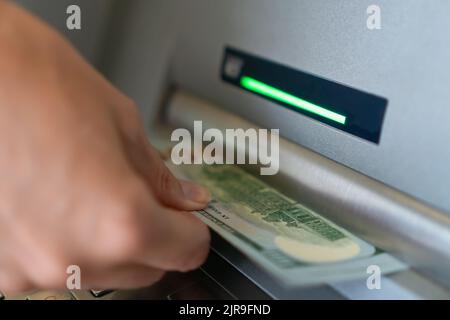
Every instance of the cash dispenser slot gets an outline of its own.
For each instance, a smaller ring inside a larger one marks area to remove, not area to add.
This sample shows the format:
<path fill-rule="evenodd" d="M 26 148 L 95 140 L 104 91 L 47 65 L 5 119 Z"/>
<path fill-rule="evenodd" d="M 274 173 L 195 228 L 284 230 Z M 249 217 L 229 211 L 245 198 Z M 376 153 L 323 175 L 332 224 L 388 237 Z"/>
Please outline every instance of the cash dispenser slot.
<path fill-rule="evenodd" d="M 411 267 L 416 278 L 431 278 L 445 290 L 450 284 L 450 218 L 444 213 L 384 184 L 301 146 L 280 137 L 280 168 L 278 174 L 273 176 L 261 176 L 264 180 L 282 192 L 367 241 L 399 258 Z M 194 120 L 202 120 L 204 129 L 215 128 L 224 131 L 228 128 L 258 128 L 258 126 L 188 92 L 177 88 L 170 94 L 165 111 L 166 122 L 172 127 L 193 129 Z M 265 280 L 264 275 L 252 262 L 232 261 L 233 250 L 222 245 L 218 252 L 225 259 L 239 268 L 248 277 L 277 297 L 285 296 L 281 289 L 269 280 Z"/>

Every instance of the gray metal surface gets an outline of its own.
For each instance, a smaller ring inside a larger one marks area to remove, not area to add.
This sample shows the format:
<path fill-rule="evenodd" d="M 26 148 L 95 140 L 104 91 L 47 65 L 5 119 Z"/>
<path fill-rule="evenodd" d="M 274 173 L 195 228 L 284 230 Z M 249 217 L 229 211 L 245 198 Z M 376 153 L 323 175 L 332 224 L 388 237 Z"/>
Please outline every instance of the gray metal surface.
<path fill-rule="evenodd" d="M 394 254 L 418 270 L 432 277 L 437 281 L 450 286 L 450 217 L 443 212 L 426 205 L 403 193 L 307 149 L 280 138 L 280 172 L 274 176 L 264 176 L 267 181 L 298 201 L 341 225 L 377 246 Z M 217 128 L 221 130 L 228 128 L 255 128 L 255 125 L 244 120 L 186 92 L 176 91 L 170 100 L 168 122 L 175 127 L 192 128 L 193 120 L 203 120 L 203 128 Z"/>
<path fill-rule="evenodd" d="M 50 24 L 60 32 L 80 51 L 82 55 L 92 63 L 98 65 L 103 52 L 103 45 L 110 27 L 109 20 L 116 0 L 16 0 L 13 1 L 22 6 Z M 66 10 L 69 5 L 78 5 L 81 10 L 81 30 L 68 30 L 66 26 L 66 20 L 68 16 Z"/>
<path fill-rule="evenodd" d="M 123 88 L 144 107 L 146 117 L 155 116 L 165 84 L 175 84 L 209 100 L 264 127 L 280 128 L 282 136 L 450 213 L 450 150 L 448 143 L 450 136 L 450 110 L 448 106 L 450 99 L 450 37 L 449 0 L 419 0 L 377 1 L 382 13 L 382 30 L 371 31 L 366 28 L 366 9 L 374 1 L 364 0 L 285 0 L 275 2 L 271 0 L 196 0 L 186 1 L 165 0 L 161 1 L 132 1 L 134 18 L 127 22 L 125 40 L 118 54 L 114 69 L 110 73 L 112 79 Z M 389 102 L 380 146 L 366 142 L 222 83 L 219 79 L 219 67 L 223 49 L 226 44 L 353 87 L 386 97 Z"/>

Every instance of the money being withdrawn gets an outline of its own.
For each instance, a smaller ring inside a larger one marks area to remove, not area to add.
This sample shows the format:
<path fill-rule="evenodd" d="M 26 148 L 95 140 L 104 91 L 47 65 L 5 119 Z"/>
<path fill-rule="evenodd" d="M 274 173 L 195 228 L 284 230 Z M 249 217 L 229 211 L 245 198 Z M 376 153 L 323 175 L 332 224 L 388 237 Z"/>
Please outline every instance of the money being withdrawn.
<path fill-rule="evenodd" d="M 292 199 L 286 196 L 242 169 L 234 165 L 196 165 L 170 166 L 176 175 L 193 180 L 207 187 L 212 193 L 213 199 L 206 209 L 194 213 L 211 228 L 232 245 L 242 252 L 286 286 L 301 286 L 367 277 L 367 268 L 372 265 L 377 265 L 383 274 L 404 269 L 405 265 L 390 255 L 376 248 Z"/>

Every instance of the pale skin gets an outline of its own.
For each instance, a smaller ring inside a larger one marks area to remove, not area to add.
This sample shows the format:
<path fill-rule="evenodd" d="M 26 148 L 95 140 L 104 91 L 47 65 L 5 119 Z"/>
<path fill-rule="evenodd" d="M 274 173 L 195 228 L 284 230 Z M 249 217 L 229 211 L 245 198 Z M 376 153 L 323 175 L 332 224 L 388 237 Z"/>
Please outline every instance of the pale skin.
<path fill-rule="evenodd" d="M 209 230 L 190 212 L 205 207 L 211 197 L 208 191 L 195 184 L 177 180 L 169 171 L 148 141 L 135 104 L 100 75 L 58 34 L 43 22 L 7 1 L 0 0 L 0 282 L 0 291 L 11 294 L 38 289 L 65 289 L 68 265 L 78 265 L 82 271 L 81 283 L 83 288 L 133 288 L 151 284 L 158 280 L 168 271 L 187 271 L 199 267 L 207 257 L 209 246 Z"/>

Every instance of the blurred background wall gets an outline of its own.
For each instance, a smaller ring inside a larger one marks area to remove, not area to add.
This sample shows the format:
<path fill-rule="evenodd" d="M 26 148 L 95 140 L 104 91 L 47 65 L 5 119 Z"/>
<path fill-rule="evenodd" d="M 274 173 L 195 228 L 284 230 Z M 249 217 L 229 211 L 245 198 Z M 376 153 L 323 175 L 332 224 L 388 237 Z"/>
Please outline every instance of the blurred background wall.
<path fill-rule="evenodd" d="M 103 49 L 108 36 L 108 30 L 116 0 L 15 0 L 14 2 L 21 5 L 40 17 L 56 28 L 67 37 L 88 60 L 97 67 L 101 65 L 102 61 Z M 72 5 L 79 5 L 81 9 L 82 25 L 82 30 L 68 30 L 66 26 L 66 20 L 68 16 L 66 13 L 67 6 Z"/>
<path fill-rule="evenodd" d="M 171 56 L 170 52 L 171 44 L 175 37 L 171 32 L 173 23 L 167 15 L 166 0 L 12 0 L 35 14 L 60 31 L 81 53 L 87 59 L 116 86 L 135 101 L 139 107 L 145 123 L 148 130 L 157 120 L 158 110 L 162 97 L 161 89 L 167 82 L 166 74 Z M 68 5 L 80 5 L 82 30 L 68 30 L 66 26 L 67 15 L 66 10 Z M 162 21 L 168 26 L 162 30 L 160 26 Z"/>

